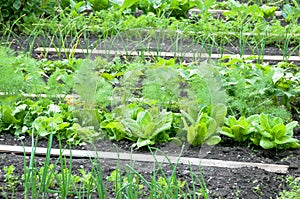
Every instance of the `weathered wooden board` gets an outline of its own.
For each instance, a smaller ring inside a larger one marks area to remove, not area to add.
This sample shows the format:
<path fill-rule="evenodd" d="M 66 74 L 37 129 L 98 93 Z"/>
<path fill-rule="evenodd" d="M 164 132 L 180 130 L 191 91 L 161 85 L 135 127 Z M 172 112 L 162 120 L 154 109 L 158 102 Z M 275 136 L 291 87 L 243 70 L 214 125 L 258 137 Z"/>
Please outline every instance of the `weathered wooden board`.
<path fill-rule="evenodd" d="M 168 163 L 169 161 L 174 164 L 179 163 L 189 165 L 187 164 L 194 165 L 205 167 L 214 167 L 233 168 L 252 167 L 256 167 L 265 170 L 269 172 L 282 173 L 284 174 L 288 172 L 289 165 L 268 164 L 260 163 L 246 162 L 228 161 L 212 159 L 206 159 L 183 157 L 170 156 L 156 155 L 154 156 L 149 154 L 125 153 L 106 152 L 100 151 L 78 150 L 69 150 L 51 149 L 51 156 L 57 156 L 61 155 L 69 157 L 70 156 L 78 158 L 93 158 L 123 160 L 128 160 L 154 163 L 152 162 Z M 7 145 L 0 145 L 0 152 L 5 153 L 14 153 L 29 154 L 33 151 L 32 147 L 28 147 Z M 35 149 L 35 155 L 41 155 L 45 156 L 47 152 L 47 148 L 37 147 Z"/>
<path fill-rule="evenodd" d="M 63 52 L 70 53 L 86 53 L 84 54 L 90 53 L 96 55 L 122 55 L 137 56 L 141 55 L 148 56 L 172 57 L 181 57 L 199 59 L 203 58 L 204 59 L 219 59 L 223 57 L 233 58 L 237 58 L 241 56 L 238 54 L 214 54 L 200 53 L 178 52 L 168 52 L 136 51 L 114 50 L 101 50 L 93 49 L 95 50 L 89 49 L 90 50 L 82 49 L 72 49 L 66 48 L 61 51 Z M 289 56 L 288 59 L 287 59 L 283 56 L 279 55 L 266 55 L 262 56 L 254 55 L 243 55 L 242 58 L 246 58 L 250 57 L 264 59 L 262 60 L 277 61 L 287 60 L 289 61 L 300 61 L 300 57 L 298 56 Z M 56 53 L 58 49 L 52 48 L 48 48 L 40 47 L 35 49 L 35 52 L 51 52 Z"/>
<path fill-rule="evenodd" d="M 209 9 L 208 12 L 215 14 L 220 14 L 231 11 L 229 10 L 217 10 Z M 194 8 L 192 9 L 190 9 L 189 12 L 192 13 L 198 13 L 202 12 L 198 9 Z M 278 16 L 282 16 L 282 12 L 280 11 L 275 11 L 274 15 L 280 17 Z"/>

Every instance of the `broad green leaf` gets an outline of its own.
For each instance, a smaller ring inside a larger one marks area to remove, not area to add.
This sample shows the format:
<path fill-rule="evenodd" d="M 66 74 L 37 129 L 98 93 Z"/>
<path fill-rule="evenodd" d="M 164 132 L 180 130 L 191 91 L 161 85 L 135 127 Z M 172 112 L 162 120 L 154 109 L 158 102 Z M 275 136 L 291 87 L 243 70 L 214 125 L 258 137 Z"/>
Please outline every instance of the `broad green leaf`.
<path fill-rule="evenodd" d="M 221 140 L 222 139 L 218 136 L 213 136 L 209 138 L 204 142 L 209 145 L 214 145 L 218 144 Z"/>
<path fill-rule="evenodd" d="M 224 104 L 218 103 L 220 104 L 213 105 L 212 109 L 212 113 L 211 116 L 216 120 L 217 124 L 217 126 L 221 126 L 223 124 L 225 117 L 227 113 L 227 109 L 225 105 L 226 104 Z"/>
<path fill-rule="evenodd" d="M 275 125 L 271 130 L 271 134 L 272 133 L 274 138 L 280 140 L 284 137 L 282 136 L 285 136 L 286 132 L 286 126 L 283 124 L 279 124 Z"/>
<path fill-rule="evenodd" d="M 276 11 L 276 7 L 272 6 L 274 7 L 266 6 L 268 5 L 264 5 L 260 7 L 262 10 L 265 18 L 268 18 L 273 17 Z"/>
<path fill-rule="evenodd" d="M 272 139 L 273 137 L 269 132 L 262 130 L 258 132 L 264 137 L 267 138 Z"/>
<path fill-rule="evenodd" d="M 270 140 L 263 137 L 260 141 L 259 144 L 262 148 L 267 149 L 275 148 L 276 146 L 276 144 Z"/>
<path fill-rule="evenodd" d="M 196 126 L 192 125 L 190 126 L 189 126 L 186 128 L 187 132 L 187 140 L 189 144 L 193 145 L 194 144 L 194 140 L 198 137 L 197 136 Z"/>
<path fill-rule="evenodd" d="M 291 142 L 293 143 L 288 143 L 286 148 L 291 148 L 296 149 L 300 148 L 300 144 L 295 142 Z"/>
<path fill-rule="evenodd" d="M 63 130 L 71 125 L 70 124 L 69 122 L 62 122 L 64 123 L 60 123 L 56 128 L 57 131 L 62 130 Z"/>
<path fill-rule="evenodd" d="M 240 125 L 235 125 L 231 127 L 233 134 L 239 137 L 244 135 L 246 133 L 244 133 L 246 129 L 242 126 Z"/>
<path fill-rule="evenodd" d="M 230 127 L 224 126 L 222 127 L 222 131 L 228 132 L 228 133 L 232 134 L 232 131 Z"/>
<path fill-rule="evenodd" d="M 134 120 L 130 118 L 125 118 L 121 120 L 122 125 L 123 123 L 124 129 L 124 130 L 129 137 L 140 137 L 142 136 L 142 132 L 139 125 L 136 120 Z"/>
<path fill-rule="evenodd" d="M 257 114 L 249 116 L 246 120 L 249 121 L 247 122 L 255 126 L 259 125 L 258 124 L 259 119 L 259 115 Z"/>
<path fill-rule="evenodd" d="M 237 121 L 235 117 L 231 116 L 229 116 L 226 120 L 227 125 L 231 127 L 232 126 L 238 123 L 237 122 Z"/>
<path fill-rule="evenodd" d="M 270 127 L 268 116 L 263 113 L 261 113 L 259 119 L 260 124 L 263 130 L 268 131 L 272 130 L 271 129 L 271 125 Z"/>
<path fill-rule="evenodd" d="M 142 131 L 142 136 L 140 137 L 147 139 L 151 139 L 155 137 L 155 136 L 160 132 L 156 131 L 157 127 L 157 123 L 151 122 L 149 124 L 141 129 Z"/>
<path fill-rule="evenodd" d="M 139 1 L 140 0 L 124 0 L 122 5 L 120 9 L 120 13 L 123 13 L 124 11 L 124 10 L 128 9 Z"/>
<path fill-rule="evenodd" d="M 144 129 L 153 119 L 149 111 L 141 111 L 143 112 L 139 112 L 137 116 L 137 121 L 138 125 L 142 128 L 140 129 Z"/>
<path fill-rule="evenodd" d="M 279 69 L 279 68 L 275 70 L 273 75 L 272 78 L 273 83 L 276 84 L 283 76 L 284 78 L 284 73 L 283 69 Z"/>
<path fill-rule="evenodd" d="M 155 134 L 158 134 L 159 133 L 170 129 L 172 125 L 173 118 L 172 113 L 166 113 L 166 114 L 163 120 L 162 121 L 162 122 L 157 128 L 155 131 Z"/>
<path fill-rule="evenodd" d="M 14 0 L 13 7 L 15 10 L 19 10 L 21 6 L 21 0 Z"/>
<path fill-rule="evenodd" d="M 192 124 L 195 124 L 196 123 L 196 119 L 195 119 L 190 116 L 191 115 L 186 112 L 182 110 L 181 111 L 181 115 L 184 116 L 182 118 L 187 124 L 187 120 L 186 122 L 185 118 L 189 120 L 188 121 Z"/>
<path fill-rule="evenodd" d="M 261 139 L 257 137 L 253 137 L 249 139 L 256 145 L 259 145 L 260 140 Z"/>
<path fill-rule="evenodd" d="M 108 7 L 108 5 L 109 1 L 107 0 L 89 0 L 89 1 L 92 5 L 93 10 L 95 11 L 99 11 L 105 9 L 109 8 Z"/>
<path fill-rule="evenodd" d="M 37 118 L 32 124 L 33 129 L 35 130 L 34 133 L 42 137 L 44 137 L 50 134 L 51 132 L 52 131 L 48 128 L 50 124 L 50 118 L 49 118 L 45 116 L 41 116 Z"/>
<path fill-rule="evenodd" d="M 192 145 L 197 146 L 197 145 L 201 146 L 204 142 L 207 137 L 207 127 L 205 123 L 199 123 L 197 126 L 195 134 L 196 135 L 193 140 Z"/>
<path fill-rule="evenodd" d="M 297 126 L 298 122 L 296 121 L 292 121 L 294 122 L 291 122 L 287 124 L 286 125 L 286 135 L 290 137 L 294 136 L 293 135 L 293 129 Z"/>
<path fill-rule="evenodd" d="M 225 128 L 224 130 L 222 126 L 222 131 L 220 131 L 221 134 L 231 138 L 234 138 L 234 136 L 231 132 L 231 129 L 229 128 L 225 130 Z"/>
<path fill-rule="evenodd" d="M 108 135 L 111 140 L 116 140 L 118 141 L 124 138 L 125 137 L 125 133 L 126 129 L 125 128 L 121 122 L 113 121 L 111 122 L 109 122 L 104 128 L 106 129 L 113 134 L 112 136 L 109 132 L 108 134 L 110 135 Z"/>
<path fill-rule="evenodd" d="M 283 137 L 282 139 L 279 139 L 281 140 L 275 139 L 275 143 L 281 145 L 282 144 L 291 143 L 295 142 L 293 143 L 297 143 L 300 141 L 294 138 L 289 137 L 285 136 L 287 137 Z"/>
<path fill-rule="evenodd" d="M 206 136 L 209 137 L 214 134 L 215 134 L 218 127 L 216 120 L 212 118 L 210 118 L 209 120 L 208 129 L 207 127 L 207 132 Z"/>
<path fill-rule="evenodd" d="M 216 0 L 204 0 L 204 5 L 206 9 L 206 10 L 210 9 L 210 7 L 216 3 Z"/>
<path fill-rule="evenodd" d="M 136 145 L 138 149 L 139 148 L 145 146 L 156 144 L 154 142 L 148 139 L 139 138 L 137 141 Z"/>

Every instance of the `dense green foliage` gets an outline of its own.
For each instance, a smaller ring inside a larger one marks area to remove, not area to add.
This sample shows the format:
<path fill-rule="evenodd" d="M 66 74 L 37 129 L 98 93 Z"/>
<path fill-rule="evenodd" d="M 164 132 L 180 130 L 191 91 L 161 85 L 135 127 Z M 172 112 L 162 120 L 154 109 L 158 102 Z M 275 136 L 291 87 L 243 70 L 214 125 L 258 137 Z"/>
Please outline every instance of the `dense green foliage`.
<path fill-rule="evenodd" d="M 21 25 L 23 23 L 29 24 L 37 22 L 38 18 L 38 17 L 43 16 L 45 17 L 54 14 L 56 2 L 55 0 L 42 0 L 44 1 L 36 0 L 9 0 L 2 2 L 0 5 L 0 28 L 9 28 L 17 23 L 17 25 Z"/>
<path fill-rule="evenodd" d="M 283 63 L 279 63 L 280 68 L 266 65 L 247 63 L 240 59 L 234 59 L 227 62 L 222 61 L 222 67 L 213 67 L 208 63 L 204 63 L 200 66 L 192 66 L 186 67 L 181 64 L 176 64 L 173 59 L 169 60 L 159 59 L 154 63 L 137 60 L 132 63 L 128 62 L 122 63 L 117 61 L 109 63 L 102 59 L 98 58 L 94 61 L 87 60 L 49 61 L 36 61 L 23 55 L 16 56 L 2 48 L 1 73 L 2 89 L 5 93 L 1 107 L 1 132 L 12 132 L 16 135 L 33 134 L 42 137 L 52 134 L 71 143 L 76 144 L 85 141 L 89 142 L 104 136 L 114 140 L 128 139 L 134 142 L 134 146 L 138 147 L 176 140 L 185 141 L 194 146 L 206 143 L 214 145 L 220 142 L 222 138 L 217 134 L 222 129 L 221 134 L 228 136 L 239 142 L 251 142 L 266 149 L 273 148 L 299 148 L 298 140 L 293 138 L 293 128 L 298 124 L 291 121 L 289 111 L 295 108 L 293 102 L 299 100 L 299 71 L 295 70 L 293 64 L 288 67 Z M 30 100 L 21 100 L 25 93 L 43 93 L 61 102 L 58 103 L 48 99 L 41 99 L 37 102 Z M 229 116 L 222 127 L 226 113 L 225 98 L 221 89 L 222 81 L 228 96 L 227 104 Z M 221 80 L 208 78 L 215 76 L 219 72 L 223 75 Z M 72 95 L 66 97 L 60 94 L 70 94 L 74 92 L 80 96 Z M 10 98 L 17 94 L 19 98 Z M 238 120 L 235 115 L 242 115 Z M 42 81 L 45 76 L 47 81 Z"/>

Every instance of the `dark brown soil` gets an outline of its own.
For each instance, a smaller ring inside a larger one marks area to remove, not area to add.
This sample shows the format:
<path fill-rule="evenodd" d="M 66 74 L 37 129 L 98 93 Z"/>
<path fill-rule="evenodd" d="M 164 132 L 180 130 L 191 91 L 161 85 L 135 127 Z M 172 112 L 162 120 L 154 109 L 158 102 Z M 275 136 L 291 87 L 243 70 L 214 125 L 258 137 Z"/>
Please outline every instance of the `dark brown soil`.
<path fill-rule="evenodd" d="M 287 187 L 285 180 L 287 176 L 300 176 L 300 149 L 296 150 L 265 150 L 252 146 L 248 146 L 245 144 L 238 144 L 224 138 L 222 139 L 225 141 L 212 148 L 209 153 L 202 157 L 213 159 L 228 160 L 247 162 L 255 162 L 275 164 L 285 164 L 291 166 L 287 174 L 272 173 L 256 168 L 245 168 L 237 169 L 210 167 L 203 167 L 202 172 L 209 192 L 210 198 L 276 198 L 279 192 Z M 130 153 L 132 143 L 128 141 L 112 142 L 108 140 L 94 142 L 94 146 L 90 145 L 72 147 L 75 149 L 88 149 L 92 150 L 116 152 L 117 151 Z M 23 164 L 24 156 L 21 154 L 0 153 L 0 163 L 1 167 L 12 165 L 16 166 L 16 174 L 20 177 L 23 173 Z M 153 169 L 153 163 L 135 162 L 134 167 L 139 173 L 147 179 L 150 179 Z M 110 175 L 113 170 L 117 168 L 118 160 L 111 160 L 103 159 L 101 161 L 104 178 Z M 171 143 L 155 146 L 167 154 L 175 156 L 180 154 L 181 146 Z M 91 161 L 88 159 L 79 159 L 77 158 L 72 160 L 74 173 L 78 173 L 78 169 L 83 167 L 87 171 L 91 171 Z M 179 164 L 177 170 L 177 175 L 180 180 L 191 181 L 190 170 L 189 166 Z M 22 141 L 10 135 L 0 135 L 0 144 L 15 145 L 20 145 Z M 197 147 L 186 147 L 183 151 L 182 157 L 199 157 L 199 152 L 201 148 Z M 31 141 L 30 137 L 26 136 L 22 140 L 25 146 L 31 146 Z M 0 187 L 5 185 L 3 169 L 0 173 Z M 43 157 L 36 157 L 37 167 L 41 166 L 44 159 Z M 48 143 L 45 139 L 39 141 L 38 146 L 47 147 Z M 131 164 L 127 161 L 119 161 L 125 174 L 125 166 Z M 150 153 L 146 148 L 138 150 L 134 150 L 133 153 Z M 171 169 L 168 165 L 164 165 L 163 168 L 166 174 L 171 174 Z M 22 196 L 23 190 L 20 186 L 16 191 L 16 196 Z M 200 172 L 198 167 L 192 166 L 193 171 L 200 176 Z M 299 129 L 295 129 L 295 137 L 299 139 L 300 135 Z M 59 148 L 58 143 L 54 141 L 52 148 Z M 113 192 L 108 192 L 109 198 L 114 198 Z M 58 158 L 52 157 L 50 161 L 55 162 Z M 30 160 L 26 156 L 27 165 Z M 195 185 L 200 188 L 200 184 Z"/>

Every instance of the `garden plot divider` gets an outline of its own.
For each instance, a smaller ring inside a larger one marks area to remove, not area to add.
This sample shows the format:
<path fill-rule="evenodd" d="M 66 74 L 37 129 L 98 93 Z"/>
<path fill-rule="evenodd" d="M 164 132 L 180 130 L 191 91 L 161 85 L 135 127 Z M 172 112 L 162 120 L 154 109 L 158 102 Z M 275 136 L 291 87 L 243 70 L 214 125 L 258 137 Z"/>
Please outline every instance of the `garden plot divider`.
<path fill-rule="evenodd" d="M 103 159 L 124 160 L 128 160 L 142 162 L 148 162 L 152 163 L 156 162 L 163 163 L 170 163 L 174 164 L 179 163 L 187 165 L 192 165 L 204 167 L 212 167 L 233 168 L 254 167 L 262 169 L 266 171 L 284 174 L 288 173 L 289 165 L 270 164 L 247 162 L 228 161 L 213 159 L 194 158 L 186 157 L 181 157 L 158 155 L 141 154 L 133 153 L 127 153 L 105 152 L 101 151 L 79 150 L 71 150 L 63 149 L 65 150 L 55 149 L 51 149 L 51 156 L 59 156 L 61 155 L 69 157 L 71 156 L 75 158 L 98 158 Z M 7 145 L 0 145 L 0 153 L 10 153 L 31 154 L 32 150 L 32 147 L 28 147 Z M 39 147 L 35 147 L 35 154 L 38 155 L 45 156 L 47 153 L 47 148 Z"/>
<path fill-rule="evenodd" d="M 177 52 L 170 52 L 140 51 L 134 50 L 136 51 L 114 50 L 101 50 L 93 49 L 95 50 L 89 49 L 75 49 L 65 48 L 62 52 L 73 54 L 87 54 L 91 52 L 90 54 L 95 55 L 110 55 L 121 56 L 125 55 L 132 56 L 139 56 L 144 55 L 142 56 L 157 57 L 171 57 L 169 58 L 178 57 L 198 59 L 218 59 L 226 57 L 227 58 L 240 58 L 242 57 L 238 54 L 217 54 L 199 53 L 195 53 L 183 52 L 185 53 Z M 243 55 L 242 58 L 248 58 L 250 57 L 254 59 L 258 59 L 268 61 L 284 61 L 282 60 L 298 62 L 300 61 L 300 57 L 298 56 L 288 56 L 286 59 L 285 56 L 279 55 L 265 55 L 261 56 L 257 55 Z M 58 49 L 52 48 L 50 48 L 40 47 L 35 49 L 35 52 L 44 53 L 42 52 L 52 53 L 56 53 Z"/>
<path fill-rule="evenodd" d="M 208 9 L 208 13 L 209 12 L 213 14 L 222 14 L 226 12 L 228 12 L 231 10 L 218 10 Z M 190 9 L 189 12 L 189 13 L 193 13 L 197 14 L 201 13 L 201 10 L 200 10 L 196 8 L 192 8 L 194 9 Z M 282 12 L 280 11 L 275 11 L 274 15 L 277 17 L 281 17 L 282 16 Z"/>

